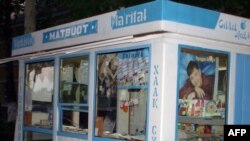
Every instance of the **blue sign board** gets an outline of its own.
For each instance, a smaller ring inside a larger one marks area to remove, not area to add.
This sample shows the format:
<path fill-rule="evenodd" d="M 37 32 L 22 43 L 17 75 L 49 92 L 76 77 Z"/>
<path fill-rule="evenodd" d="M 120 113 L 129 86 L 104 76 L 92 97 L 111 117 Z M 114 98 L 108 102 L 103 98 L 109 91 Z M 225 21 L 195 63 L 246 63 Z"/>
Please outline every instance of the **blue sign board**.
<path fill-rule="evenodd" d="M 66 39 L 71 38 L 75 38 L 81 36 L 97 33 L 97 28 L 98 24 L 97 20 L 92 21 L 88 22 L 87 22 L 70 26 L 58 29 L 53 30 L 46 32 L 43 33 L 43 43 L 45 43 L 57 41 Z"/>
<path fill-rule="evenodd" d="M 31 34 L 27 34 L 13 38 L 12 43 L 12 49 L 16 49 L 32 46 L 34 43 L 34 39 Z"/>

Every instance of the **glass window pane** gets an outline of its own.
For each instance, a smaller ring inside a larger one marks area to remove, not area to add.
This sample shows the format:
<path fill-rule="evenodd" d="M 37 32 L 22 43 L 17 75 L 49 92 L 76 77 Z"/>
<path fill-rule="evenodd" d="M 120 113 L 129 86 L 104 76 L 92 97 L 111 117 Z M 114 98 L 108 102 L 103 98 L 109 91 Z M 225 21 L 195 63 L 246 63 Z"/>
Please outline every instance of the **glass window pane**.
<path fill-rule="evenodd" d="M 70 110 L 62 110 L 62 131 L 70 132 L 72 133 L 87 134 L 88 132 L 88 114 L 87 112 L 83 112 Z"/>
<path fill-rule="evenodd" d="M 87 96 L 88 90 L 88 56 L 80 56 L 82 57 L 78 57 L 61 59 L 60 79 L 60 102 L 63 103 L 71 103 L 86 104 L 88 99 L 88 94 Z"/>
<path fill-rule="evenodd" d="M 32 63 L 26 64 L 26 70 L 25 75 L 26 73 L 25 90 L 25 104 L 24 121 L 24 125 L 27 126 L 32 126 L 44 128 L 52 128 L 53 116 L 53 90 L 54 68 L 53 64 L 54 65 L 53 61 L 48 61 L 50 62 L 46 62 Z"/>
<path fill-rule="evenodd" d="M 53 139 L 52 135 L 48 134 L 34 132 L 26 131 L 24 133 L 24 141 L 52 141 Z"/>
<path fill-rule="evenodd" d="M 101 54 L 97 55 L 97 83 L 96 87 L 97 91 L 96 104 L 95 131 L 95 135 L 98 136 L 110 138 L 125 139 L 134 139 L 145 140 L 146 124 L 146 104 L 148 92 L 147 90 L 148 86 L 149 55 L 149 51 L 146 47 L 146 49 L 142 49 L 127 51 L 117 52 L 113 53 Z"/>
<path fill-rule="evenodd" d="M 61 118 L 60 129 L 62 132 L 66 132 L 80 134 L 87 134 L 88 132 L 88 76 L 88 70 L 89 70 L 88 66 L 89 57 L 85 55 L 86 56 L 82 56 L 66 58 L 61 59 L 60 64 L 60 100 L 59 98 L 60 105 L 61 111 L 60 109 Z"/>
<path fill-rule="evenodd" d="M 205 51 L 196 50 L 192 49 L 182 48 L 180 53 L 179 76 L 178 84 L 179 88 L 179 104 L 178 113 L 179 117 L 178 130 L 178 134 L 179 140 L 194 140 L 198 139 L 205 140 L 223 140 L 223 126 L 226 122 L 225 118 L 227 90 L 228 55 L 224 53 L 220 53 Z"/>

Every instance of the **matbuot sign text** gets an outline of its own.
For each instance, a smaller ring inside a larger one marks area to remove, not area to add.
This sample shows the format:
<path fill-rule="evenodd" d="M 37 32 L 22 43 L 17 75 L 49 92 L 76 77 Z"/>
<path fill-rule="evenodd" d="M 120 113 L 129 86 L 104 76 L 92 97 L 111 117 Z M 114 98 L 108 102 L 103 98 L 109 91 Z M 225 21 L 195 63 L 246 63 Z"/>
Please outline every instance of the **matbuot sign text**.
<path fill-rule="evenodd" d="M 43 43 L 46 43 L 55 41 L 62 40 L 70 38 L 73 38 L 90 34 L 97 33 L 97 22 L 98 24 L 97 20 L 92 21 L 79 24 L 66 27 L 53 30 L 49 31 L 43 33 Z"/>

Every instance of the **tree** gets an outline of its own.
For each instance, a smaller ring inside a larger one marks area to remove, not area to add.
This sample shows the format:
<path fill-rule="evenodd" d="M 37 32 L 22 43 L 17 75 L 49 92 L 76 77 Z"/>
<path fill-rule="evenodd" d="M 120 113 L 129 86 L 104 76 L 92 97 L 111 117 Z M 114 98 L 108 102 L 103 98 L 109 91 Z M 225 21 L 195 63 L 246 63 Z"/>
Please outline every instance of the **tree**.
<path fill-rule="evenodd" d="M 250 18 L 250 1 L 248 0 L 212 0 L 172 0 L 174 1 L 187 4 L 196 6 L 200 7 L 217 11 L 230 14 L 244 17 L 249 18 Z"/>
<path fill-rule="evenodd" d="M 75 1 L 69 0 L 61 0 L 60 3 L 66 6 L 73 11 L 72 13 L 75 17 L 80 18 L 84 17 L 88 17 L 104 13 L 116 10 L 121 8 L 122 7 L 126 7 L 138 4 L 143 3 L 150 1 L 151 0 L 104 0 L 101 2 L 98 0 L 73 0 Z"/>
<path fill-rule="evenodd" d="M 36 15 L 37 19 L 36 20 L 37 24 L 36 25 L 36 29 L 38 30 L 58 25 L 89 17 L 101 14 L 115 10 L 119 9 L 122 7 L 126 7 L 138 4 L 148 2 L 153 0 L 104 0 L 100 2 L 100 0 L 37 0 L 36 7 L 37 14 Z"/>
<path fill-rule="evenodd" d="M 25 11 L 24 9 L 25 14 L 24 19 L 25 17 L 24 24 L 24 31 L 25 33 L 29 33 L 35 31 L 36 27 L 36 14 L 35 5 L 36 1 L 34 0 L 26 0 L 25 3 Z"/>
<path fill-rule="evenodd" d="M 75 20 L 80 19 L 112 11 L 119 9 L 122 7 L 128 7 L 130 6 L 148 2 L 154 0 L 104 0 L 101 2 L 98 0 L 73 0 L 75 1 L 69 0 L 62 0 L 57 2 L 61 3 L 60 4 L 71 11 L 71 15 L 70 13 L 71 18 Z M 226 13 L 250 18 L 250 1 L 248 0 L 240 0 L 242 1 L 234 0 L 171 0 L 173 1 L 187 4 L 217 11 Z"/>

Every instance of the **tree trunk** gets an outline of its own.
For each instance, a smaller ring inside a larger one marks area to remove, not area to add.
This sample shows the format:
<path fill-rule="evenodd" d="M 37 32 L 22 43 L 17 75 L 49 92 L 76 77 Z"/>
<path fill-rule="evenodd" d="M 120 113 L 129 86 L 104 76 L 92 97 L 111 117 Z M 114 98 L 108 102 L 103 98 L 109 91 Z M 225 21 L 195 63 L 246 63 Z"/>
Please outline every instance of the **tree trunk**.
<path fill-rule="evenodd" d="M 4 57 L 10 57 L 11 55 L 12 47 L 11 49 L 12 37 L 12 32 L 11 25 L 10 12 L 11 14 L 10 7 L 11 7 L 10 2 L 9 0 L 4 0 L 4 18 L 5 16 L 4 20 L 3 31 L 5 46 L 5 50 Z M 15 90 L 14 77 L 13 62 L 9 62 L 4 65 L 6 65 L 5 68 L 6 73 L 5 80 L 6 78 L 5 89 L 6 87 L 5 95 L 7 99 L 5 99 L 5 102 L 12 102 L 16 101 L 16 94 Z"/>
<path fill-rule="evenodd" d="M 25 12 L 24 27 L 24 31 L 25 33 L 29 33 L 35 31 L 36 27 L 36 15 L 35 4 L 35 0 L 25 0 Z"/>

